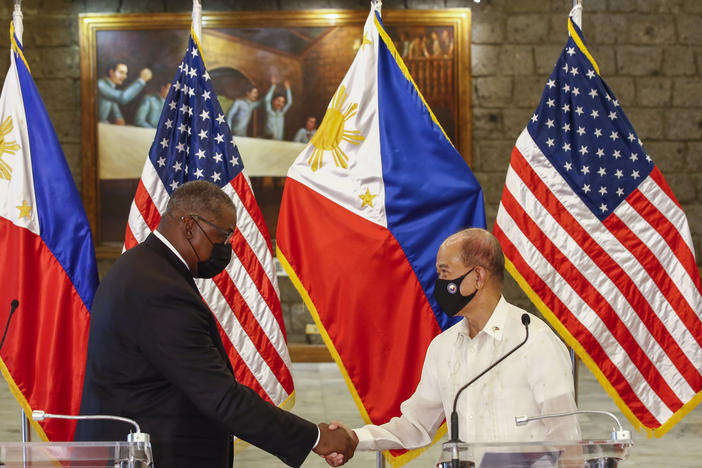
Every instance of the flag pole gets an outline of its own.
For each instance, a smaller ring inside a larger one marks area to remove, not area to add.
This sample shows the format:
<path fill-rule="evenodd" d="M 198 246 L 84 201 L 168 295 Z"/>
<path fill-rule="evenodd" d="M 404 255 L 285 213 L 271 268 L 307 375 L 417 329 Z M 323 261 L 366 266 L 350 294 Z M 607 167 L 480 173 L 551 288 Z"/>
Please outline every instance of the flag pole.
<path fill-rule="evenodd" d="M 378 451 L 377 454 L 377 459 L 376 468 L 385 468 L 385 460 L 382 454 L 382 452 Z"/>
<path fill-rule="evenodd" d="M 21 44 L 23 40 L 23 17 L 21 9 L 21 0 L 14 0 L 13 22 L 15 34 Z"/>
<path fill-rule="evenodd" d="M 13 16 L 12 20 L 14 28 L 14 33 L 21 45 L 23 38 L 23 15 L 21 9 L 21 0 L 14 0 L 14 8 L 12 16 Z M 25 412 L 24 409 L 21 409 L 21 428 L 22 442 L 31 442 L 31 434 L 29 428 L 29 421 Z"/>
<path fill-rule="evenodd" d="M 578 361 L 574 348 L 569 347 L 569 351 L 571 360 L 573 381 L 574 385 L 574 399 L 577 406 L 579 396 L 578 387 L 579 376 Z M 568 17 L 573 17 L 574 22 L 578 27 L 582 29 L 582 0 L 573 0 L 573 7 L 570 12 Z"/>
<path fill-rule="evenodd" d="M 377 451 L 376 454 L 376 468 L 385 468 L 385 459 L 381 451 Z M 377 10 L 380 14 L 382 7 L 382 0 L 372 0 L 371 4 L 371 8 Z"/>
<path fill-rule="evenodd" d="M 193 0 L 192 21 L 192 28 L 199 41 L 201 39 L 202 17 L 202 6 L 199 0 Z"/>
<path fill-rule="evenodd" d="M 582 0 L 573 0 L 573 7 L 569 15 L 573 17 L 575 23 L 582 31 Z"/>
<path fill-rule="evenodd" d="M 381 451 L 377 451 L 376 454 L 376 468 L 385 468 L 385 459 Z M 382 0 L 371 0 L 371 9 L 376 10 L 381 14 L 382 4 Z"/>

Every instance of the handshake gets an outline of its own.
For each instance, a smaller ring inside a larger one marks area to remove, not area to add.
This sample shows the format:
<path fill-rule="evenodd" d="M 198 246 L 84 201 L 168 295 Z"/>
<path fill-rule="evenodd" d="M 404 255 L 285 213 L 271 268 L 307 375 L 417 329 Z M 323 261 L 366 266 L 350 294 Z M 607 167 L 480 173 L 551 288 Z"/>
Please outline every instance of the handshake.
<path fill-rule="evenodd" d="M 353 455 L 358 444 L 358 438 L 354 432 L 339 422 L 333 421 L 329 424 L 323 423 L 318 424 L 320 432 L 320 439 L 313 451 L 325 459 L 328 464 L 335 467 L 340 466 L 347 462 Z"/>

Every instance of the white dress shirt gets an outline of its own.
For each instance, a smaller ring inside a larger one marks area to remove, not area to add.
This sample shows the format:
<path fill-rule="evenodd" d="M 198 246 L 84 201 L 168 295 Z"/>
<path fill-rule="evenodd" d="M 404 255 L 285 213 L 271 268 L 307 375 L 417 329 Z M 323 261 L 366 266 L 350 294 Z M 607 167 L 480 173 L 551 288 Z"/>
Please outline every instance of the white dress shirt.
<path fill-rule="evenodd" d="M 464 442 L 524 442 L 544 440 L 580 440 L 580 431 L 575 417 L 561 418 L 530 422 L 527 426 L 516 427 L 514 416 L 548 414 L 575 410 L 572 366 L 566 347 L 543 321 L 530 314 L 529 339 L 523 346 L 463 391 L 458 401 L 459 437 Z M 429 445 L 445 417 L 450 419 L 454 398 L 460 388 L 525 339 L 525 329 L 520 317 L 525 311 L 508 303 L 502 296 L 483 330 L 470 339 L 468 322 L 465 318 L 433 339 L 427 351 L 420 381 L 413 395 L 401 405 L 401 415 L 380 426 L 368 425 L 355 431 L 359 439 L 358 450 L 413 449 Z"/>

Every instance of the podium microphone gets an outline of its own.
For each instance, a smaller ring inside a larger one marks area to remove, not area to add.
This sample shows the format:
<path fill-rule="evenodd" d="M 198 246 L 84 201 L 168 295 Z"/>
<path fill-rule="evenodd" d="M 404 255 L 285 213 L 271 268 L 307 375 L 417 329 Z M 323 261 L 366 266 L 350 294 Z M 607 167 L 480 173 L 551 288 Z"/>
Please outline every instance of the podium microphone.
<path fill-rule="evenodd" d="M 624 430 L 620 421 L 613 413 L 605 411 L 591 410 L 577 410 L 573 411 L 537 416 L 515 416 L 515 422 L 516 426 L 523 426 L 532 421 L 545 419 L 565 417 L 580 414 L 600 415 L 607 416 L 614 420 L 618 428 L 618 429 L 611 431 L 611 441 L 627 441 L 631 440 L 631 434 L 629 430 Z"/>
<path fill-rule="evenodd" d="M 13 314 L 18 307 L 20 302 L 16 299 L 15 299 L 11 301 L 11 306 L 8 318 L 2 338 L 0 341 L 0 350 L 1 350 L 5 340 L 7 332 L 8 332 L 10 321 L 13 315 Z"/>
<path fill-rule="evenodd" d="M 456 410 L 458 398 L 463 391 L 509 356 L 526 343 L 529 336 L 529 330 L 530 318 L 528 314 L 524 313 L 521 317 L 521 321 L 525 328 L 526 334 L 524 340 L 503 356 L 489 366 L 483 371 L 458 390 L 455 397 L 453 405 L 453 409 L 450 416 L 451 436 L 450 440 L 444 444 L 443 448 L 444 452 L 449 452 L 451 455 L 451 462 L 443 466 L 458 467 L 459 463 L 458 455 L 461 449 L 461 445 L 465 446 L 464 442 L 460 441 L 459 436 L 459 430 L 458 415 Z"/>
<path fill-rule="evenodd" d="M 42 421 L 45 419 L 51 419 L 88 420 L 110 420 L 128 423 L 134 426 L 137 432 L 130 432 L 127 437 L 127 442 L 150 442 L 150 435 L 147 433 L 141 432 L 139 424 L 132 419 L 118 416 L 106 415 L 75 415 L 53 414 L 40 410 L 35 410 L 31 412 L 33 421 Z"/>

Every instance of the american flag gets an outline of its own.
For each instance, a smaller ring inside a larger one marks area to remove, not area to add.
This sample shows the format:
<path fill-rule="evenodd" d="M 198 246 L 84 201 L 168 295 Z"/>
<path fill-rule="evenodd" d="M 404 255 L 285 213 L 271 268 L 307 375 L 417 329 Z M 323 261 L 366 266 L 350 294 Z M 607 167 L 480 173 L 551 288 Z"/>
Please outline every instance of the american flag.
<path fill-rule="evenodd" d="M 220 332 L 238 381 L 254 389 L 265 399 L 279 406 L 290 407 L 294 402 L 294 390 L 274 262 L 272 257 L 270 237 L 246 175 L 241 158 L 203 62 L 201 47 L 191 32 L 187 50 L 169 90 L 152 145 L 131 207 L 125 238 L 125 249 L 129 249 L 145 239 L 158 225 L 172 192 L 183 183 L 193 180 L 207 180 L 220 186 L 233 199 L 237 213 L 237 229 L 232 239 L 233 257 L 226 270 L 210 280 L 196 280 L 202 296 L 219 322 Z"/>
<path fill-rule="evenodd" d="M 573 19 L 568 20 L 571 35 L 545 87 L 540 104 L 515 144 L 494 229 L 508 260 L 508 268 L 535 303 L 599 379 L 634 425 L 661 436 L 699 402 L 702 388 L 702 302 L 700 280 L 687 220 L 679 203 L 645 149 L 609 87 L 604 83 Z"/>

